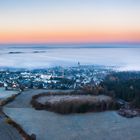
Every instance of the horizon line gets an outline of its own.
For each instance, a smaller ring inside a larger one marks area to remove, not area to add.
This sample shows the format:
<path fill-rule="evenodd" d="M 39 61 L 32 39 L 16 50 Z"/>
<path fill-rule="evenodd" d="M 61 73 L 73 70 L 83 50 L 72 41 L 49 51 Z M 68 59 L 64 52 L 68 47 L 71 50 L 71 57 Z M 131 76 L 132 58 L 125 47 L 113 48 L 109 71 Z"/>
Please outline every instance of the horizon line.
<path fill-rule="evenodd" d="M 85 45 L 83 44 L 88 45 L 86 44 L 93 45 L 101 45 L 105 44 L 103 45 L 108 44 L 115 44 L 118 45 L 116 44 L 124 45 L 122 44 L 127 45 L 125 44 L 130 45 L 128 44 L 133 45 L 140 45 L 140 41 L 138 42 L 132 42 L 134 41 L 130 42 L 126 41 L 127 42 L 117 42 L 113 41 L 115 42 L 8 42 L 10 43 L 4 42 L 0 42 L 0 45 Z"/>

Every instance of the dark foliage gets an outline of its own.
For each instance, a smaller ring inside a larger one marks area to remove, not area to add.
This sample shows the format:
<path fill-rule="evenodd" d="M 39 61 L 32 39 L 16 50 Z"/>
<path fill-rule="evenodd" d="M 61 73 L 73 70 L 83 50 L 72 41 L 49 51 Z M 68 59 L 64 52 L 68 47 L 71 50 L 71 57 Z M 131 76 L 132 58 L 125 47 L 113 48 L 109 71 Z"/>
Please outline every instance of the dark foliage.
<path fill-rule="evenodd" d="M 121 99 L 127 102 L 131 102 L 129 103 L 134 107 L 140 108 L 140 73 L 136 72 L 121 72 L 119 73 L 115 73 L 107 76 L 105 80 L 101 83 L 101 85 L 103 88 L 105 92 L 105 94 L 109 95 L 113 97 Z"/>

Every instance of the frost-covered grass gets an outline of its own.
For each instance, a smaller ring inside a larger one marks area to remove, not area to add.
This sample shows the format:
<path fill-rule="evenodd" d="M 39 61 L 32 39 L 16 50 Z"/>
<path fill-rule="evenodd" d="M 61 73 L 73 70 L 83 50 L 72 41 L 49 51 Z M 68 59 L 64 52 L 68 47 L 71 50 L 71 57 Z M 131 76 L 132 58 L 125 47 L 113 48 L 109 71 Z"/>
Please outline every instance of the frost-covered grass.
<path fill-rule="evenodd" d="M 31 103 L 35 109 L 44 110 L 48 109 L 46 110 L 52 111 L 58 113 L 64 114 L 77 113 L 95 112 L 99 111 L 112 110 L 118 109 L 119 106 L 117 104 L 111 97 L 103 95 L 96 96 L 94 95 L 82 95 L 76 94 L 68 95 L 61 93 L 63 94 L 58 95 L 52 94 L 41 94 L 37 96 L 34 96 L 31 102 Z"/>
<path fill-rule="evenodd" d="M 47 102 L 51 103 L 52 104 L 59 102 L 67 101 L 68 102 L 77 102 L 79 101 L 84 102 L 88 101 L 89 102 L 96 102 L 94 103 L 99 102 L 105 101 L 106 102 L 112 101 L 112 98 L 108 96 L 102 95 L 97 96 L 85 95 L 59 95 L 53 96 L 53 95 L 51 96 L 46 96 L 40 97 L 36 100 L 39 102 L 45 104 Z"/>
<path fill-rule="evenodd" d="M 61 115 L 54 113 L 46 111 L 39 111 L 35 110 L 32 108 L 5 108 L 4 110 L 6 114 L 7 114 L 14 120 L 19 124 L 20 124 L 25 131 L 31 135 L 32 133 L 36 134 L 37 138 L 37 140 L 127 140 L 139 140 L 140 136 L 139 130 L 140 128 L 140 118 L 138 117 L 130 119 L 127 119 L 118 115 L 117 113 L 113 111 L 109 112 L 93 113 L 80 114 L 66 115 Z"/>
<path fill-rule="evenodd" d="M 19 91 L 7 90 L 4 89 L 6 88 L 0 88 L 0 100 L 5 99 L 11 96 L 19 93 Z"/>

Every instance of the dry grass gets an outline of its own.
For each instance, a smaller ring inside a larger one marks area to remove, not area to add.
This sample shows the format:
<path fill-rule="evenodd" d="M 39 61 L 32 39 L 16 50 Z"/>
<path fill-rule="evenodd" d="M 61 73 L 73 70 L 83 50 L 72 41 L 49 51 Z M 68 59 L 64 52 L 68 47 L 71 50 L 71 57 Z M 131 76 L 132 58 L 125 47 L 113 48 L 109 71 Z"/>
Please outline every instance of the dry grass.
<path fill-rule="evenodd" d="M 67 94 L 67 95 L 63 93 L 56 93 L 58 94 L 52 93 L 48 93 L 50 94 L 41 94 L 33 96 L 31 102 L 32 106 L 36 109 L 41 110 L 47 110 L 52 111 L 63 114 L 76 113 L 82 113 L 95 111 L 94 112 L 100 111 L 111 110 L 117 109 L 119 108 L 117 103 L 110 97 L 104 95 L 105 99 L 102 99 L 100 95 L 98 96 L 86 95 L 80 94 L 76 95 L 72 93 Z M 38 100 L 40 98 L 44 98 L 47 100 L 43 103 Z M 57 97 L 61 99 L 55 101 L 53 98 L 57 98 Z M 51 97 L 52 99 L 54 101 L 51 101 Z"/>

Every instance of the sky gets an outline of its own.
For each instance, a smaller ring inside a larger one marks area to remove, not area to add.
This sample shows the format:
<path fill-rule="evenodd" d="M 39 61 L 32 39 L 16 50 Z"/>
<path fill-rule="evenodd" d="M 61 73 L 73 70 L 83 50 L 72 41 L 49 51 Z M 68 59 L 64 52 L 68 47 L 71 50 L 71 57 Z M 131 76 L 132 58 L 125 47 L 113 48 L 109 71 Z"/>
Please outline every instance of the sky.
<path fill-rule="evenodd" d="M 131 42 L 135 43 L 140 42 L 140 0 L 0 0 L 0 43 L 88 43 L 119 42 Z"/>

